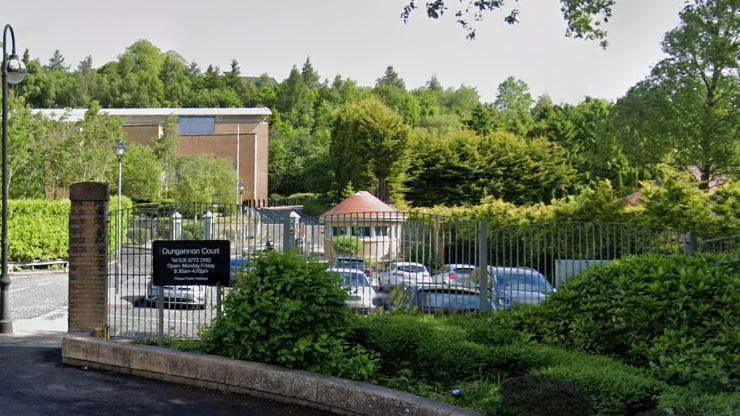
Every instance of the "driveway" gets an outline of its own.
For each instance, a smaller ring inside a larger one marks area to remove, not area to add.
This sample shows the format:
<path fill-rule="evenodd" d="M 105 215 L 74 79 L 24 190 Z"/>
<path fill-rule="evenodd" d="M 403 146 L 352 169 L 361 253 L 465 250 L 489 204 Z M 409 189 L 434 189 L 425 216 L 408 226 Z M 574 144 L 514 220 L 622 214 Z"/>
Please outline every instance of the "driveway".
<path fill-rule="evenodd" d="M 205 390 L 112 373 L 86 370 L 61 364 L 60 333 L 37 336 L 0 336 L 0 411 L 0 415 L 80 415 L 127 415 L 228 415 L 261 416 L 291 415 L 300 416 L 323 416 L 327 413 L 236 395 Z"/>

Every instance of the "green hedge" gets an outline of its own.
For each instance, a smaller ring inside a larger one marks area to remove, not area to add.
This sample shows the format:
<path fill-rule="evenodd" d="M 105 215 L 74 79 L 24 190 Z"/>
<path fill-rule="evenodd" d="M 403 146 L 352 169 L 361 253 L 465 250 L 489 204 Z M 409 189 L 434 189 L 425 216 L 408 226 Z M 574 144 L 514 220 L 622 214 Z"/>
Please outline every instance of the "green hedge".
<path fill-rule="evenodd" d="M 65 200 L 22 199 L 9 201 L 8 210 L 8 233 L 9 241 L 8 256 L 10 262 L 23 262 L 68 259 L 70 201 Z M 114 241 L 117 226 L 115 212 L 117 208 L 117 200 L 114 196 L 110 201 L 111 211 L 111 216 L 109 236 L 110 242 Z M 131 200 L 125 196 L 122 202 L 123 209 L 129 212 L 132 206 Z M 124 234 L 126 233 L 126 225 L 124 221 Z"/>

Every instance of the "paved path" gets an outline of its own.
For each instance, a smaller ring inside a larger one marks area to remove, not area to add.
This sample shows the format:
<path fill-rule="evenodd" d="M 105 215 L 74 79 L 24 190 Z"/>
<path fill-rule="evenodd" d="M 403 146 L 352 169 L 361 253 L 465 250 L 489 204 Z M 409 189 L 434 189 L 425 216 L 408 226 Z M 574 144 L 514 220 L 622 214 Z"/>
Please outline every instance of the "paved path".
<path fill-rule="evenodd" d="M 0 379 L 2 383 L 0 390 L 0 416 L 71 415 L 126 415 L 222 415 L 267 416 L 287 415 L 304 416 L 323 416 L 327 413 L 237 395 L 227 394 L 112 373 L 86 370 L 61 364 L 59 334 L 42 336 L 0 336 Z"/>

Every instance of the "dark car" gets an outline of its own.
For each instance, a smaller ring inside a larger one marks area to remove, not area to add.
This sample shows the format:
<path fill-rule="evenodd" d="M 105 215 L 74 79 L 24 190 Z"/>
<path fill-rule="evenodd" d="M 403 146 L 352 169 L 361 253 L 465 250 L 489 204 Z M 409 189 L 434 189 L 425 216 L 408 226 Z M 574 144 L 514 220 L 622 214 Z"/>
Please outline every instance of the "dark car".
<path fill-rule="evenodd" d="M 473 312 L 480 312 L 480 293 L 477 288 L 440 284 L 430 284 L 432 285 L 409 286 L 396 286 L 387 291 L 381 291 L 372 302 L 377 306 L 381 306 L 386 310 L 407 310 L 415 308 L 424 313 L 441 314 Z M 489 310 L 496 310 L 496 305 L 489 299 Z"/>

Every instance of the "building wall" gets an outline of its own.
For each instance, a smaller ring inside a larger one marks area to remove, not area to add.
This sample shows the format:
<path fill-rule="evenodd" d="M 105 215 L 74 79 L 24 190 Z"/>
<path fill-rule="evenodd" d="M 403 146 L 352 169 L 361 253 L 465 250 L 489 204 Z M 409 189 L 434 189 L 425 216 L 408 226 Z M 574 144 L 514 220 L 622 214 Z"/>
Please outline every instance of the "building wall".
<path fill-rule="evenodd" d="M 178 136 L 178 155 L 183 156 L 213 154 L 228 161 L 232 166 L 236 167 L 237 139 L 237 125 L 239 133 L 239 177 L 245 184 L 244 199 L 268 199 L 269 124 L 260 117 L 225 116 L 217 116 L 215 122 L 213 135 L 183 136 Z M 124 117 L 126 124 L 124 128 L 129 143 L 148 144 L 156 137 L 161 135 L 164 118 L 143 117 L 139 118 L 130 116 Z M 179 127 L 176 123 L 175 127 L 179 132 Z"/>

